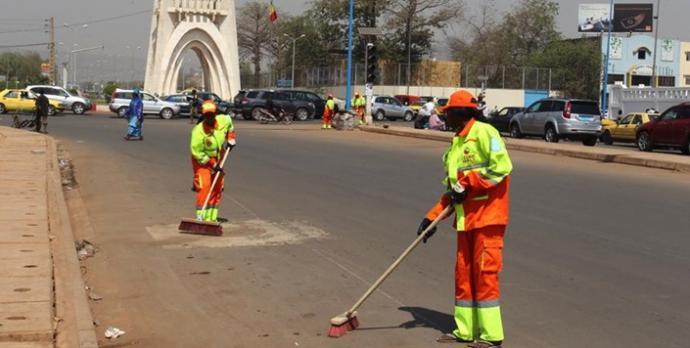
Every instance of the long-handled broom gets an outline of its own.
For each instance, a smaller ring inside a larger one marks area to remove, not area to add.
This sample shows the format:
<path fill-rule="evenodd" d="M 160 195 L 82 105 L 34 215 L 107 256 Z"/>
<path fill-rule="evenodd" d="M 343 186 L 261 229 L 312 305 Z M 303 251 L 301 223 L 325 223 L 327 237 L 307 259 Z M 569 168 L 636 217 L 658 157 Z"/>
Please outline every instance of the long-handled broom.
<path fill-rule="evenodd" d="M 344 335 L 349 331 L 356 329 L 359 325 L 356 311 L 396 268 L 441 220 L 450 214 L 453 206 L 449 205 L 403 252 L 376 281 L 354 305 L 346 312 L 331 319 L 330 321 L 331 325 L 327 336 L 336 338 Z"/>
<path fill-rule="evenodd" d="M 221 236 L 223 233 L 222 226 L 219 222 L 203 221 L 187 218 L 182 218 L 181 222 L 178 229 L 180 233 L 196 234 L 214 236 Z M 216 185 L 221 174 L 220 171 L 215 174 L 208 193 L 201 210 L 204 211 L 207 207 L 214 188 Z M 224 168 L 225 163 L 233 147 L 230 147 L 225 153 L 220 164 L 221 169 Z"/>

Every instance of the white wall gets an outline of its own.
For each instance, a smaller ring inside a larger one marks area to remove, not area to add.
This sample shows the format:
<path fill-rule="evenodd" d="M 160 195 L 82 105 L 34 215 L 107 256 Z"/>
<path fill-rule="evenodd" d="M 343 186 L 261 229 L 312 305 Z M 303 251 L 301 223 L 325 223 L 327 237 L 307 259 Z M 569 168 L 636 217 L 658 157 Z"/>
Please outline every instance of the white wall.
<path fill-rule="evenodd" d="M 490 110 L 495 107 L 499 109 L 508 106 L 524 106 L 524 90 L 514 89 L 486 89 L 485 91 L 487 104 Z M 439 98 L 448 98 L 454 92 L 461 89 L 465 89 L 475 95 L 481 92 L 481 88 L 436 87 L 430 86 L 411 87 L 409 91 L 409 95 L 426 96 L 433 96 Z M 374 86 L 374 95 L 403 95 L 407 94 L 407 86 L 392 86 Z M 323 87 L 324 94 L 331 93 L 338 98 L 344 99 L 346 92 L 346 86 Z M 365 89 L 361 86 L 355 86 L 353 93 L 358 92 L 363 95 Z"/>

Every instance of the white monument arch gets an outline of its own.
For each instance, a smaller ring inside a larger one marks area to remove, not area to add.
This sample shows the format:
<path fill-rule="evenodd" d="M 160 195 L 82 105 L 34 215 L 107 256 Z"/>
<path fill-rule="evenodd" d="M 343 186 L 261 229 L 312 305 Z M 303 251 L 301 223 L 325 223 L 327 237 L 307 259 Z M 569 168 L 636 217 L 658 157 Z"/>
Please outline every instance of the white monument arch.
<path fill-rule="evenodd" d="M 225 99 L 231 99 L 240 89 L 239 63 L 234 0 L 154 0 L 152 20 L 144 89 L 162 95 L 176 93 L 179 74 L 183 61 L 183 53 L 189 49 L 195 53 L 201 63 L 204 87 Z"/>

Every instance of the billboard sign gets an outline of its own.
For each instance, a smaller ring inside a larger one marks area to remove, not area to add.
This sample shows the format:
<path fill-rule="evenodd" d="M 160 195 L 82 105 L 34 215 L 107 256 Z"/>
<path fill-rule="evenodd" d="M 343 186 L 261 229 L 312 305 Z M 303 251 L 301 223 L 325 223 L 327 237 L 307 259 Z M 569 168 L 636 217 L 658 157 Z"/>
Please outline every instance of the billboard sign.
<path fill-rule="evenodd" d="M 653 4 L 615 4 L 614 10 L 613 31 L 616 32 L 653 32 Z"/>
<path fill-rule="evenodd" d="M 608 29 L 610 14 L 610 8 L 609 4 L 580 4 L 578 14 L 578 32 L 598 32 L 607 31 Z"/>

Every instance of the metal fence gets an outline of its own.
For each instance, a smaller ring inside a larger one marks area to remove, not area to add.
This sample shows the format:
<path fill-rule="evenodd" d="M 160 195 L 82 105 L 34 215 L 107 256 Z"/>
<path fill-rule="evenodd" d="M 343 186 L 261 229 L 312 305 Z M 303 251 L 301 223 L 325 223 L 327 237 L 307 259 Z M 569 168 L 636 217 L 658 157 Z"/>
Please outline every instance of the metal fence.
<path fill-rule="evenodd" d="M 481 87 L 502 89 L 559 90 L 563 83 L 564 75 L 562 69 L 531 67 L 484 66 L 462 65 L 456 62 L 430 62 L 411 64 L 408 81 L 407 65 L 403 63 L 391 63 L 379 64 L 377 85 L 456 87 Z M 295 87 L 318 89 L 322 86 L 330 86 L 345 85 L 347 80 L 346 63 L 327 66 L 320 66 L 304 68 L 299 67 L 295 68 Z M 277 69 L 261 74 L 257 77 L 252 74 L 241 74 L 242 88 L 267 88 L 279 86 L 279 82 L 287 83 L 291 82 L 291 69 Z M 353 85 L 361 85 L 365 83 L 367 70 L 364 64 L 353 64 Z"/>

